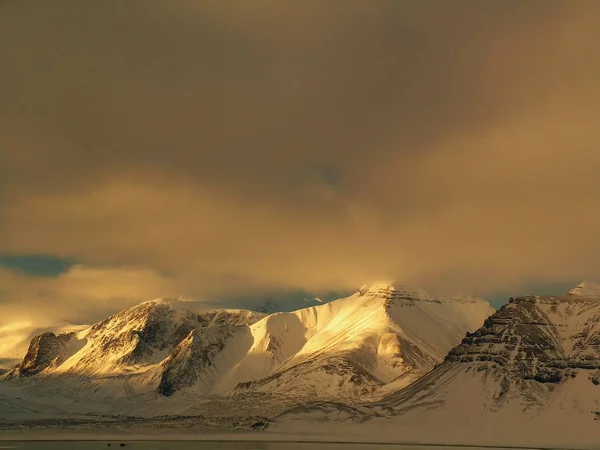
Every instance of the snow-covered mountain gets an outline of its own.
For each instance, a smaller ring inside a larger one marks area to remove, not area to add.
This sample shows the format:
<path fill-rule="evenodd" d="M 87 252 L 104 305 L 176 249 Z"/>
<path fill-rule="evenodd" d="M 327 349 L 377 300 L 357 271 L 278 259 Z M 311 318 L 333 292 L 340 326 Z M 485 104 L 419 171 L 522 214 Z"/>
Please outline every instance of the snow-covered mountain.
<path fill-rule="evenodd" d="M 474 330 L 493 310 L 485 301 L 474 299 L 433 299 L 415 292 L 400 291 L 389 285 L 365 286 L 352 296 L 322 306 L 304 309 L 288 314 L 275 314 L 255 325 L 257 335 L 270 335 L 268 346 L 262 343 L 262 349 L 273 355 L 274 366 L 257 375 L 253 381 L 237 384 L 236 392 L 249 391 L 299 395 L 313 399 L 344 401 L 352 403 L 382 396 L 417 379 L 441 361 L 453 342 L 458 342 L 467 330 Z M 301 325 L 293 335 L 287 333 L 297 324 Z"/>
<path fill-rule="evenodd" d="M 47 332 L 33 338 L 26 355 L 21 364 L 8 375 L 13 378 L 41 374 L 73 374 L 98 377 L 120 374 L 137 374 L 164 361 L 187 338 L 193 338 L 196 332 L 206 329 L 216 329 L 220 327 L 235 329 L 255 322 L 262 318 L 264 314 L 243 310 L 206 310 L 204 304 L 184 301 L 177 299 L 159 299 L 140 304 L 112 316 L 103 321 L 79 331 L 64 330 L 58 334 Z"/>
<path fill-rule="evenodd" d="M 568 296 L 530 296 L 513 298 L 488 319 L 480 329 L 467 334 L 460 344 L 448 352 L 442 364 L 409 386 L 393 393 L 380 401 L 363 406 L 361 413 L 345 414 L 345 418 L 361 420 L 377 417 L 375 423 L 391 423 L 408 439 L 427 430 L 432 441 L 442 439 L 446 442 L 509 443 L 516 445 L 531 443 L 562 444 L 580 442 L 596 442 L 600 435 L 600 298 L 584 289 L 576 288 Z M 323 405 L 288 412 L 286 420 L 323 418 Z M 329 412 L 325 417 L 331 419 L 340 414 Z"/>
<path fill-rule="evenodd" d="M 172 299 L 153 300 L 123 311 L 86 329 L 57 334 L 46 333 L 34 338 L 22 363 L 6 376 L 12 383 L 32 383 L 41 393 L 44 386 L 68 387 L 70 395 L 95 395 L 117 401 L 125 394 L 137 394 L 147 399 L 178 397 L 171 406 L 190 398 L 245 398 L 267 396 L 285 399 L 292 404 L 316 400 L 333 400 L 355 403 L 378 399 L 412 382 L 434 368 L 468 331 L 475 331 L 493 311 L 487 301 L 471 298 L 437 298 L 384 285 L 365 286 L 352 296 L 318 306 L 267 315 L 246 310 L 207 310 L 200 304 Z"/>
<path fill-rule="evenodd" d="M 47 325 L 35 324 L 25 321 L 14 321 L 0 325 L 0 374 L 10 370 L 22 360 L 27 351 L 31 341 L 36 336 L 46 332 L 51 332 L 55 334 L 59 334 L 71 331 L 79 331 L 88 327 L 84 325 L 75 325 L 61 322 Z"/>
<path fill-rule="evenodd" d="M 600 283 L 592 281 L 583 281 L 575 287 L 568 291 L 567 295 L 571 296 L 590 297 L 600 297 Z"/>
<path fill-rule="evenodd" d="M 194 418 L 228 427 L 236 425 L 320 438 L 334 434 L 353 440 L 363 440 L 554 447 L 595 444 L 600 438 L 600 297 L 587 281 L 563 296 L 529 296 L 513 298 L 496 313 L 482 300 L 467 298 L 440 298 L 387 285 L 364 286 L 350 297 L 293 312 L 264 315 L 242 310 L 200 311 L 197 305 L 170 300 L 155 300 L 124 311 L 96 325 L 74 333 L 46 334 L 34 338 L 25 359 L 0 387 L 0 416 L 23 417 L 51 417 L 82 414 L 119 414 L 119 421 L 124 417 L 154 417 L 165 414 L 169 424 Z"/>

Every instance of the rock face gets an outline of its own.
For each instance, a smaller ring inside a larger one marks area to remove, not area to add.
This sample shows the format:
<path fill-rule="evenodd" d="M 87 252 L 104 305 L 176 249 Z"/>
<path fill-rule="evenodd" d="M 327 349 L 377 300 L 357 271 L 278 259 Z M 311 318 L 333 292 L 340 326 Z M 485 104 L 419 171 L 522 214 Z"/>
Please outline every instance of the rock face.
<path fill-rule="evenodd" d="M 184 388 L 194 386 L 200 378 L 206 375 L 208 369 L 214 366 L 218 356 L 225 348 L 229 340 L 237 333 L 245 331 L 246 327 L 240 325 L 232 327 L 227 325 L 217 325 L 212 327 L 199 330 L 194 328 L 175 348 L 169 357 L 163 362 L 160 383 L 156 391 L 165 396 L 170 396 Z"/>
<path fill-rule="evenodd" d="M 201 311 L 201 306 L 193 303 L 184 302 L 174 299 L 163 299 L 155 301 L 146 302 L 115 315 L 93 326 L 86 338 L 88 342 L 86 355 L 79 359 L 74 367 L 86 371 L 106 371 L 112 368 L 119 368 L 123 365 L 130 366 L 154 364 L 163 360 L 165 355 L 177 347 L 192 331 L 215 326 L 228 326 L 249 325 L 259 320 L 264 315 L 245 310 L 233 310 Z"/>
<path fill-rule="evenodd" d="M 129 373 L 139 378 L 140 373 L 149 372 L 151 376 L 155 377 L 161 362 L 177 349 L 192 334 L 200 330 L 243 327 L 254 323 L 262 318 L 263 314 L 245 310 L 217 310 L 207 311 L 199 304 L 171 299 L 160 299 L 141 304 L 123 311 L 78 332 L 65 333 L 57 336 L 52 333 L 43 333 L 32 340 L 27 354 L 22 363 L 9 374 L 9 378 L 25 377 L 41 373 L 59 375 L 80 375 L 90 379 L 100 379 Z"/>
<path fill-rule="evenodd" d="M 39 373 L 47 369 L 59 366 L 62 362 L 67 350 L 67 345 L 74 336 L 75 333 L 67 333 L 56 335 L 50 332 L 46 332 L 34 337 L 31 342 L 27 353 L 23 361 L 8 376 L 13 377 L 21 376 L 28 377 Z"/>
<path fill-rule="evenodd" d="M 20 364 L 27 353 L 30 345 L 33 339 L 43 333 L 50 332 L 57 336 L 66 333 L 80 331 L 89 327 L 85 325 L 77 325 L 64 322 L 53 322 L 39 323 L 35 324 L 28 321 L 11 321 L 0 326 L 0 373 L 10 371 Z"/>
<path fill-rule="evenodd" d="M 395 414 L 435 406 L 448 411 L 456 411 L 457 415 L 466 414 L 463 404 L 465 394 L 470 396 L 469 414 L 477 415 L 493 411 L 512 410 L 535 415 L 577 406 L 578 411 L 585 410 L 584 417 L 591 417 L 600 405 L 600 362 L 600 298 L 575 295 L 558 297 L 528 296 L 513 299 L 485 321 L 484 325 L 473 333 L 468 333 L 461 343 L 450 351 L 441 365 L 411 386 L 390 396 L 376 406 Z M 568 403 L 561 400 L 570 391 Z"/>
<path fill-rule="evenodd" d="M 595 282 L 591 281 L 584 281 L 572 289 L 567 293 L 568 296 L 591 297 L 600 297 L 600 283 Z"/>
<path fill-rule="evenodd" d="M 492 368 L 502 367 L 508 376 L 545 383 L 559 383 L 573 374 L 576 369 L 600 370 L 600 301 L 596 299 L 529 296 L 513 299 L 495 314 L 485 321 L 484 326 L 473 333 L 469 333 L 459 346 L 449 352 L 445 361 L 472 362 L 474 367 L 481 367 L 481 362 L 491 363 Z"/>

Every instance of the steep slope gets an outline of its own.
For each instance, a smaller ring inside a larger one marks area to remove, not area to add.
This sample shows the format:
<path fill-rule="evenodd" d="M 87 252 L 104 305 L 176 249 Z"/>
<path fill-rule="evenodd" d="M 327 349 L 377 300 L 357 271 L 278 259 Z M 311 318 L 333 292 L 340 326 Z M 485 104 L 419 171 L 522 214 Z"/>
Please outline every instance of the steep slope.
<path fill-rule="evenodd" d="M 23 376 L 30 376 L 35 375 L 43 371 L 57 367 L 62 363 L 71 352 L 69 344 L 74 340 L 76 332 L 70 332 L 59 334 L 58 336 L 51 332 L 45 332 L 33 338 L 30 345 L 27 353 L 21 364 L 15 370 L 10 372 L 10 378 L 18 375 Z"/>
<path fill-rule="evenodd" d="M 600 283 L 592 281 L 582 281 L 579 285 L 568 291 L 567 295 L 571 296 L 588 297 L 600 297 Z"/>
<path fill-rule="evenodd" d="M 246 326 L 262 318 L 263 314 L 242 310 L 206 310 L 201 303 L 186 302 L 175 299 L 159 299 L 140 304 L 112 316 L 105 320 L 78 332 L 46 333 L 33 339 L 28 352 L 21 364 L 9 376 L 15 377 L 40 373 L 47 374 L 60 374 L 83 375 L 90 377 L 110 376 L 143 372 L 163 361 L 192 331 L 218 325 L 231 327 Z M 48 364 L 47 359 L 52 359 L 54 363 Z"/>
<path fill-rule="evenodd" d="M 350 297 L 292 312 L 283 312 L 266 315 L 244 310 L 203 310 L 201 304 L 164 299 L 147 302 L 121 312 L 84 330 L 56 335 L 50 333 L 35 337 L 23 362 L 8 375 L 8 379 L 31 383 L 41 392 L 43 386 L 53 386 L 67 398 L 85 395 L 88 405 L 98 401 L 111 403 L 103 409 L 149 414 L 158 409 L 164 412 L 212 411 L 219 398 L 251 399 L 244 404 L 260 413 L 265 405 L 277 403 L 281 408 L 318 399 L 357 403 L 377 399 L 412 382 L 441 362 L 449 349 L 458 344 L 467 331 L 474 331 L 493 310 L 486 301 L 469 298 L 434 299 L 423 293 L 400 290 L 388 285 L 366 286 Z M 178 398 L 153 409 L 156 398 Z M 124 405 L 121 397 L 137 395 L 136 402 Z"/>
<path fill-rule="evenodd" d="M 513 299 L 485 321 L 483 327 L 465 337 L 460 345 L 450 351 L 442 364 L 413 384 L 370 406 L 374 414 L 394 418 L 393 422 L 399 427 L 437 427 L 457 436 L 460 431 L 464 442 L 468 442 L 474 430 L 493 432 L 494 427 L 502 427 L 520 438 L 512 443 L 532 442 L 550 436 L 560 442 L 560 436 L 550 434 L 558 428 L 580 430 L 583 436 L 600 438 L 600 424 L 597 419 L 600 413 L 600 298 L 571 295 L 561 297 L 530 296 Z"/>
<path fill-rule="evenodd" d="M 66 323 L 60 323 L 45 325 L 34 325 L 33 323 L 24 321 L 14 321 L 0 325 L 0 374 L 4 371 L 11 370 L 23 359 L 27 352 L 31 342 L 34 337 L 46 332 L 50 332 L 58 335 L 65 332 L 78 331 L 89 327 L 85 325 L 74 325 Z"/>
<path fill-rule="evenodd" d="M 475 330 L 493 310 L 486 302 L 476 299 L 434 299 L 422 293 L 405 291 L 388 285 L 365 286 L 352 296 L 324 305 L 287 314 L 274 314 L 253 326 L 255 344 L 249 355 L 253 364 L 242 361 L 238 367 L 240 372 L 247 373 L 256 368 L 256 354 L 260 354 L 264 362 L 253 375 L 256 380 L 238 384 L 235 392 L 252 391 L 297 395 L 306 398 L 343 401 L 353 403 L 381 397 L 386 393 L 408 384 L 430 370 L 441 361 L 448 350 L 458 343 L 467 330 Z"/>

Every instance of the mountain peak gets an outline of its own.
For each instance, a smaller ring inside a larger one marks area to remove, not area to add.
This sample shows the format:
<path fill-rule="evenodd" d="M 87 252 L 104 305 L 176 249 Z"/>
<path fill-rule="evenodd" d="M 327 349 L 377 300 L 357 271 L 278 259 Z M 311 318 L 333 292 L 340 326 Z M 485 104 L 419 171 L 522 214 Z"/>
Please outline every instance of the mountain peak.
<path fill-rule="evenodd" d="M 490 314 L 491 308 L 487 303 L 473 304 L 424 299 L 386 283 L 364 287 L 364 295 L 358 293 L 318 306 L 312 306 L 292 312 L 278 312 L 268 315 L 245 310 L 206 310 L 204 304 L 170 299 L 155 299 L 127 309 L 91 326 L 82 332 L 62 335 L 46 334 L 34 338 L 25 359 L 9 376 L 13 378 L 53 375 L 55 382 L 69 386 L 71 376 L 76 375 L 102 384 L 102 395 L 112 396 L 121 390 L 112 383 L 117 376 L 138 392 L 157 393 L 169 397 L 184 389 L 186 394 L 228 397 L 239 394 L 275 394 L 297 399 L 345 400 L 352 402 L 378 399 L 418 378 L 442 362 L 446 353 L 460 342 L 467 331 L 474 332 Z"/>
<path fill-rule="evenodd" d="M 568 291 L 567 296 L 593 297 L 600 297 L 600 283 L 584 280 L 575 287 Z"/>
<path fill-rule="evenodd" d="M 390 283 L 375 283 L 371 284 L 366 284 L 360 287 L 358 291 L 360 296 L 383 297 L 395 297 L 399 296 L 410 297 L 416 299 L 428 299 L 429 295 L 423 291 L 414 289 L 413 290 L 402 287 L 397 287 Z"/>
<path fill-rule="evenodd" d="M 365 284 L 361 286 L 358 290 L 358 293 L 362 296 L 377 290 L 386 291 L 395 291 L 395 287 L 391 284 L 383 283 L 375 283 L 371 284 Z"/>
<path fill-rule="evenodd" d="M 410 288 L 403 286 L 398 286 L 388 283 L 374 283 L 372 284 L 366 284 L 360 287 L 357 293 L 360 296 L 378 298 L 382 298 L 388 300 L 411 301 L 434 302 L 438 303 L 443 302 L 453 302 L 468 303 L 487 302 L 481 298 L 465 295 L 439 295 L 431 294 L 421 289 L 415 288 Z"/>

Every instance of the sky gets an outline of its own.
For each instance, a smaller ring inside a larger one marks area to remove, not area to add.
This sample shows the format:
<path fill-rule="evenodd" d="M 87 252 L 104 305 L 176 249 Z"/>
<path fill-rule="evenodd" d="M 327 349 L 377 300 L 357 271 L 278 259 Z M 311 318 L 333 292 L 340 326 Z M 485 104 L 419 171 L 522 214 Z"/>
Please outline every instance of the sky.
<path fill-rule="evenodd" d="M 395 0 L 326 2 L 151 0 L 5 0 L 0 5 L 0 315 L 5 320 L 25 316 L 83 322 L 132 303 L 160 296 L 187 296 L 213 302 L 234 298 L 257 298 L 294 293 L 351 292 L 364 283 L 383 279 L 442 293 L 466 293 L 499 300 L 531 290 L 564 290 L 580 280 L 599 278 L 600 115 L 600 2 L 580 0 L 478 1 Z"/>

